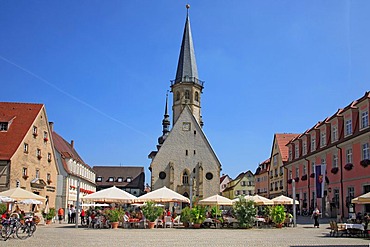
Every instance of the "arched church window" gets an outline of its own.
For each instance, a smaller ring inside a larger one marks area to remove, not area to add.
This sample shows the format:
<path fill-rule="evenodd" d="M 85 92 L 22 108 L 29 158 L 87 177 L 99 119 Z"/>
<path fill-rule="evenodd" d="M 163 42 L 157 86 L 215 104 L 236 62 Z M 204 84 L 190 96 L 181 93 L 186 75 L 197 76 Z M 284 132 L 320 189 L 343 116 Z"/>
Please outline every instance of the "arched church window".
<path fill-rule="evenodd" d="M 177 92 L 176 95 L 176 101 L 179 101 L 180 99 L 180 92 Z"/>
<path fill-rule="evenodd" d="M 184 171 L 182 177 L 182 181 L 183 185 L 188 185 L 189 183 L 189 179 L 187 171 Z"/>
<path fill-rule="evenodd" d="M 187 90 L 185 92 L 185 99 L 189 100 L 190 98 L 190 92 L 191 91 Z"/>
<path fill-rule="evenodd" d="M 195 101 L 197 101 L 198 103 L 199 99 L 199 93 L 197 92 L 195 92 Z"/>

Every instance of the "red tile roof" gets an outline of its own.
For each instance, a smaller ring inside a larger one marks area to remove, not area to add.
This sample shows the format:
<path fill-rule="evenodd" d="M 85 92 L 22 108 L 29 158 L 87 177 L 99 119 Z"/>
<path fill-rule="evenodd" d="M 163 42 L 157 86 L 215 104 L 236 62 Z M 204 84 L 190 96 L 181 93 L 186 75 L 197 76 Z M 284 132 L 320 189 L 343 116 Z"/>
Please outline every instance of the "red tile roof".
<path fill-rule="evenodd" d="M 53 130 L 52 135 L 53 141 L 55 149 L 61 154 L 63 158 L 69 158 L 76 160 L 79 163 L 83 165 L 87 168 L 91 170 L 92 170 L 92 168 L 84 162 L 77 152 L 72 146 L 70 143 L 69 143 L 58 134 L 54 131 Z M 70 172 L 64 161 L 64 159 L 63 160 L 63 164 L 65 167 L 66 171 L 68 171 Z"/>
<path fill-rule="evenodd" d="M 10 160 L 20 145 L 27 133 L 31 128 L 36 118 L 44 106 L 43 104 L 21 103 L 4 102 L 0 102 L 0 122 L 8 122 L 9 126 L 7 131 L 0 131 L 0 160 Z"/>
<path fill-rule="evenodd" d="M 288 160 L 289 148 L 285 145 L 294 138 L 300 134 L 291 134 L 293 133 L 285 134 L 287 133 L 281 134 L 278 133 L 274 135 L 278 144 L 281 156 L 283 162 L 285 162 Z"/>

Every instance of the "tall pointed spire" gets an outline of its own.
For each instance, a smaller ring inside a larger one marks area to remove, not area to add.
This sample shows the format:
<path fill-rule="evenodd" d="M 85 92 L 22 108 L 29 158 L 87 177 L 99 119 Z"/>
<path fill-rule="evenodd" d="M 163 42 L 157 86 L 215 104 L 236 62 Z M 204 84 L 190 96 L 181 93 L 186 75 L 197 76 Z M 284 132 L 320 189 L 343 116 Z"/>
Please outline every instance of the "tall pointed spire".
<path fill-rule="evenodd" d="M 198 83 L 198 74 L 195 56 L 192 37 L 190 25 L 189 12 L 190 4 L 186 5 L 187 10 L 187 14 L 182 41 L 177 70 L 176 74 L 175 83 L 186 82 L 193 82 Z"/>
<path fill-rule="evenodd" d="M 158 139 L 159 147 L 163 144 L 168 135 L 168 134 L 170 131 L 170 121 L 168 111 L 168 92 L 167 90 L 166 97 L 165 110 L 164 117 L 162 121 L 163 130 L 162 131 L 162 137 L 161 135 Z"/>

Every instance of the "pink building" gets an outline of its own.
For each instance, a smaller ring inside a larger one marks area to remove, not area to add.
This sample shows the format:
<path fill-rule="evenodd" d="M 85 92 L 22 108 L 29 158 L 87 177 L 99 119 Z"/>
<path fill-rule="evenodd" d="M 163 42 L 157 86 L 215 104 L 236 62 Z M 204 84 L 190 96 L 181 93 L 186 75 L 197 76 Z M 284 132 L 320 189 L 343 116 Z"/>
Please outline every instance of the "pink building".
<path fill-rule="evenodd" d="M 296 197 L 300 202 L 299 209 L 308 208 L 313 208 L 317 205 L 324 214 L 331 217 L 335 217 L 339 215 L 346 217 L 352 212 L 370 212 L 370 205 L 355 205 L 351 204 L 351 199 L 370 191 L 370 153 L 369 149 L 370 141 L 369 115 L 370 105 L 370 92 L 366 92 L 362 98 L 354 101 L 343 109 L 339 109 L 335 114 L 318 123 L 310 129 L 290 141 L 287 145 L 289 149 L 289 158 L 286 167 L 288 171 L 288 189 L 287 194 L 292 197 L 292 180 L 295 179 Z M 324 193 L 322 198 L 316 198 L 315 189 L 315 166 L 326 164 L 326 175 L 323 177 Z"/>

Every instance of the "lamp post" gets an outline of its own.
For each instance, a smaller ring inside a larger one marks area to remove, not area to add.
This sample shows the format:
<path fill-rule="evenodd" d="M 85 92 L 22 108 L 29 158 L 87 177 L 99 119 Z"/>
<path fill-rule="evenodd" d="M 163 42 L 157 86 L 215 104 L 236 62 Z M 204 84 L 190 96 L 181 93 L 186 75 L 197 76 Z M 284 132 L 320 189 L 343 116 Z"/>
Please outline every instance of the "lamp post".
<path fill-rule="evenodd" d="M 76 211 L 75 216 L 75 228 L 78 228 L 78 224 L 79 212 L 80 205 L 79 201 L 80 197 L 80 179 L 78 179 L 77 182 L 77 199 L 75 213 Z"/>
<path fill-rule="evenodd" d="M 296 227 L 296 199 L 295 184 L 295 179 L 292 179 L 292 186 L 293 202 L 293 226 Z"/>

